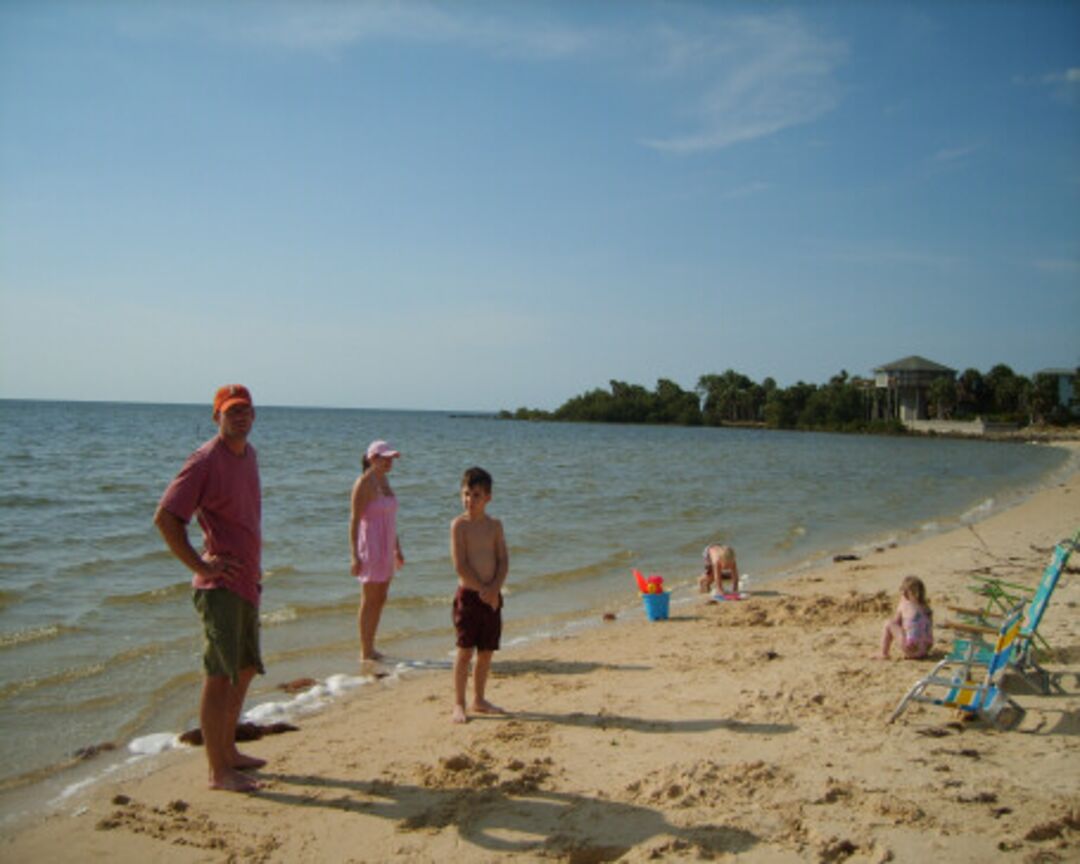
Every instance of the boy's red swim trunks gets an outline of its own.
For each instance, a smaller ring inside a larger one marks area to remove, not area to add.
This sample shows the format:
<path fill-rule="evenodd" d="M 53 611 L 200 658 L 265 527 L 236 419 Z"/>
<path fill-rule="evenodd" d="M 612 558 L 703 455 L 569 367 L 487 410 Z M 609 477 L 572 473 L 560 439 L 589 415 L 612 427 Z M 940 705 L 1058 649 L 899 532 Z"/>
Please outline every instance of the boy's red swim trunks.
<path fill-rule="evenodd" d="M 456 634 L 456 645 L 461 648 L 474 648 L 480 651 L 494 651 L 499 649 L 502 625 L 501 617 L 502 597 L 500 593 L 499 609 L 495 610 L 481 600 L 479 592 L 459 586 L 453 602 L 453 618 Z"/>

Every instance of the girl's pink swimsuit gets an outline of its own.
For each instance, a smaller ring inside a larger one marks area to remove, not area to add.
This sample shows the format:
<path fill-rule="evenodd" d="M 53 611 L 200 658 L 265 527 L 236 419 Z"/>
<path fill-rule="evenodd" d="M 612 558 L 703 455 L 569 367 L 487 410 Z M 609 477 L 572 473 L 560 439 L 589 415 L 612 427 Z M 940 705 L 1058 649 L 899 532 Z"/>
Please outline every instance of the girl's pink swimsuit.
<path fill-rule="evenodd" d="M 365 508 L 359 520 L 357 544 L 357 555 L 362 565 L 361 574 L 358 578 L 360 582 L 389 582 L 395 570 L 396 533 L 396 515 L 398 506 L 397 497 L 380 495 L 371 501 Z"/>
<path fill-rule="evenodd" d="M 902 625 L 904 632 L 904 648 L 907 653 L 916 655 L 923 656 L 932 648 L 934 640 L 931 615 L 925 608 L 917 608 L 909 620 L 903 620 Z"/>

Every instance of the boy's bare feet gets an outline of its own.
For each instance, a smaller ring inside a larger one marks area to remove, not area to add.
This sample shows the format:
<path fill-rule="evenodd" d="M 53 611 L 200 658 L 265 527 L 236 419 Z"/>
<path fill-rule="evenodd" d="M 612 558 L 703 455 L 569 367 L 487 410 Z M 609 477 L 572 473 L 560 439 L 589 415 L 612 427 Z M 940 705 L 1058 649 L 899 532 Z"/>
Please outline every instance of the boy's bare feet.
<path fill-rule="evenodd" d="M 890 658 L 888 655 L 880 653 L 876 653 L 871 655 L 871 659 L 878 660 L 889 660 Z"/>
<path fill-rule="evenodd" d="M 227 773 L 217 779 L 211 778 L 209 788 L 216 790 L 247 793 L 257 791 L 260 787 L 261 783 L 231 768 Z"/>
<path fill-rule="evenodd" d="M 469 722 L 465 710 L 465 708 L 461 705 L 455 705 L 452 714 L 452 722 L 458 724 L 463 724 Z"/>
<path fill-rule="evenodd" d="M 471 708 L 474 712 L 484 714 L 503 714 L 507 713 L 504 709 L 489 702 L 485 699 L 476 701 L 472 704 Z"/>
<path fill-rule="evenodd" d="M 376 650 L 372 650 L 374 651 L 368 656 L 361 656 L 361 662 L 375 662 L 382 661 L 386 656 L 380 652 Z"/>
<path fill-rule="evenodd" d="M 231 767 L 238 770 L 254 770 L 264 767 L 267 763 L 265 759 L 247 755 L 237 751 L 233 756 L 231 760 Z"/>

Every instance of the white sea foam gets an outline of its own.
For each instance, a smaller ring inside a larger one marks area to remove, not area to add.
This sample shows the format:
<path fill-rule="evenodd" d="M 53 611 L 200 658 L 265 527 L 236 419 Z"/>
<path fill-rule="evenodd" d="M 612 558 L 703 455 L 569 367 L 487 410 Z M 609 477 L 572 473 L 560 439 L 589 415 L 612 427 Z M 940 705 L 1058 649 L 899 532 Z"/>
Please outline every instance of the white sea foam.
<path fill-rule="evenodd" d="M 968 524 L 980 521 L 988 516 L 993 511 L 996 502 L 994 498 L 989 498 L 964 513 L 961 517 L 961 522 Z"/>
<path fill-rule="evenodd" d="M 349 691 L 370 683 L 372 679 L 368 677 L 349 676 L 344 674 L 336 674 L 329 677 L 324 686 L 331 696 L 339 696 Z"/>
<path fill-rule="evenodd" d="M 895 534 L 891 534 L 883 538 L 865 543 L 855 545 L 851 547 L 851 552 L 861 557 L 873 553 L 882 548 L 889 548 L 898 544 L 898 538 Z"/>
<path fill-rule="evenodd" d="M 157 755 L 180 746 L 179 736 L 175 733 L 169 732 L 151 734 L 134 739 L 128 743 L 127 750 L 137 756 L 150 756 Z"/>
<path fill-rule="evenodd" d="M 260 616 L 260 623 L 266 626 L 271 626 L 286 623 L 297 620 L 298 616 L 297 612 L 292 606 L 287 606 L 273 612 L 267 613 Z"/>
<path fill-rule="evenodd" d="M 50 803 L 55 804 L 59 803 L 67 799 L 85 789 L 90 787 L 100 780 L 105 774 L 89 777 L 65 787 L 57 797 Z"/>
<path fill-rule="evenodd" d="M 103 771 L 65 786 L 59 794 L 49 802 L 50 806 L 54 806 L 62 803 L 71 797 L 86 789 L 91 787 L 101 780 L 118 770 L 119 765 L 115 764 L 106 767 Z"/>
<path fill-rule="evenodd" d="M 284 722 L 290 717 L 291 713 L 284 702 L 268 702 L 260 704 L 245 712 L 243 716 L 243 721 L 262 724 Z"/>
<path fill-rule="evenodd" d="M 354 676 L 336 674 L 287 700 L 272 700 L 255 705 L 243 714 L 242 721 L 262 725 L 288 721 L 323 710 L 334 700 L 351 691 L 377 681 L 386 684 L 394 684 L 411 669 L 445 667 L 446 664 L 422 661 L 408 661 L 397 664 L 392 673 L 381 679 L 371 676 Z M 132 739 L 126 747 L 131 756 L 125 762 L 130 764 L 176 749 L 187 749 L 176 732 L 158 732 Z M 58 804 L 95 784 L 120 768 L 120 764 L 112 764 L 102 771 L 65 787 L 51 803 Z"/>
<path fill-rule="evenodd" d="M 324 709 L 334 700 L 353 690 L 371 684 L 377 680 L 383 683 L 391 683 L 397 680 L 405 669 L 406 664 L 398 664 L 394 671 L 380 679 L 373 676 L 352 676 L 339 673 L 329 676 L 324 682 L 318 683 L 286 700 L 275 700 L 261 703 L 244 712 L 243 719 L 247 722 L 262 724 L 288 721 L 298 716 L 309 715 Z"/>

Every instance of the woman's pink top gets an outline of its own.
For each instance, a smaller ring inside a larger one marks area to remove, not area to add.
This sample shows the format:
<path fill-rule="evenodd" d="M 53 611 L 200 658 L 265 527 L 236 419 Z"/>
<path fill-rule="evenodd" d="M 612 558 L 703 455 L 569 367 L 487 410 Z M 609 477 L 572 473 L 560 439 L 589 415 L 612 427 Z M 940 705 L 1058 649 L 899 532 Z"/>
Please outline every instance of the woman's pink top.
<path fill-rule="evenodd" d="M 362 565 L 361 574 L 358 578 L 362 582 L 387 582 L 392 578 L 395 568 L 395 556 L 397 535 L 396 528 L 396 516 L 398 504 L 395 496 L 380 495 L 367 504 L 359 520 L 357 535 L 357 556 Z"/>

